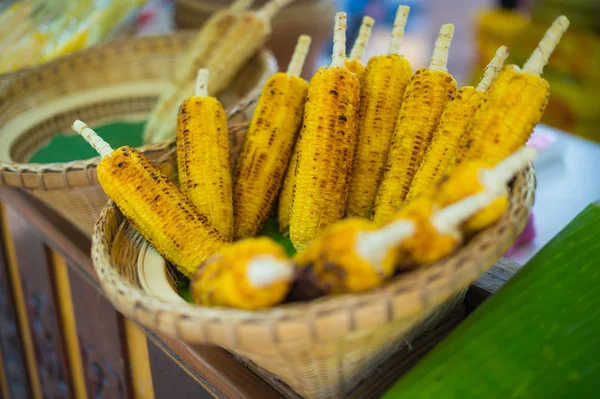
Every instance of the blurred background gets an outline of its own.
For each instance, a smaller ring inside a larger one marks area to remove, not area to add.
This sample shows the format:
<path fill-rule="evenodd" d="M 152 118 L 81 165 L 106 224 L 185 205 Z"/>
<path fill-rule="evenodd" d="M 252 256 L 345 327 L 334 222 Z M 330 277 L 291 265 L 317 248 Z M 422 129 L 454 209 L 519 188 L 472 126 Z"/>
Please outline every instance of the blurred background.
<path fill-rule="evenodd" d="M 478 81 L 485 65 L 500 45 L 507 45 L 511 53 L 508 61 L 521 65 L 533 49 L 545 30 L 557 15 L 566 14 L 571 21 L 571 27 L 543 73 L 553 87 L 550 103 L 543 122 L 576 135 L 600 142 L 600 134 L 596 128 L 600 123 L 600 73 L 593 73 L 600 70 L 600 0 L 297 0 L 275 18 L 274 31 L 268 47 L 274 51 L 281 65 L 287 65 L 297 35 L 308 32 L 313 38 L 313 49 L 305 74 L 309 75 L 318 67 L 326 64 L 329 57 L 332 22 L 334 13 L 339 10 L 347 11 L 349 18 L 349 40 L 353 41 L 363 15 L 370 15 L 377 20 L 366 57 L 386 51 L 396 8 L 401 4 L 412 6 L 402 50 L 415 68 L 426 65 L 439 27 L 443 23 L 453 23 L 456 29 L 448 67 L 461 85 Z M 39 0 L 16 1 L 3 0 L 0 4 L 0 49 L 3 55 L 0 61 L 0 75 L 10 73 L 116 37 L 134 34 L 147 35 L 166 33 L 176 29 L 198 29 L 214 10 L 230 5 L 232 0 Z M 262 5 L 266 0 L 255 0 L 255 7 Z"/>

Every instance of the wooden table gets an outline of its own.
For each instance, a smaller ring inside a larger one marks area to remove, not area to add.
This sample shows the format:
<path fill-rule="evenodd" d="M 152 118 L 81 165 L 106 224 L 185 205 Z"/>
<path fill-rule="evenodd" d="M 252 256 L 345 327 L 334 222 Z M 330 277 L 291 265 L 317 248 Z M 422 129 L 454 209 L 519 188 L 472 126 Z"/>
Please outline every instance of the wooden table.
<path fill-rule="evenodd" d="M 91 260 L 89 239 L 49 208 L 21 191 L 0 187 L 0 322 L 0 399 L 15 398 L 132 398 L 281 398 L 282 394 L 257 376 L 224 349 L 213 347 L 193 348 L 179 341 L 155 334 L 138 326 L 118 313 L 104 297 L 95 277 Z M 450 331 L 460 319 L 445 322 L 429 337 L 416 340 L 409 349 L 395 356 L 379 368 L 350 395 L 357 398 L 376 397 Z M 465 300 L 466 313 L 470 312 L 503 283 L 517 269 L 505 260 L 470 289 Z"/>

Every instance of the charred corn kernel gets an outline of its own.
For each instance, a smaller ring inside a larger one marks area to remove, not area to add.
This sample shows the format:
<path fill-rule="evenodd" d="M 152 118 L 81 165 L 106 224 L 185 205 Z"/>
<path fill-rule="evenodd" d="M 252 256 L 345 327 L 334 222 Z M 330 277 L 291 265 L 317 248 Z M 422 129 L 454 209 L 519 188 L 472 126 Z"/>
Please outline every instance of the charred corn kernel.
<path fill-rule="evenodd" d="M 454 163 L 461 140 L 467 140 L 467 128 L 475 113 L 481 104 L 490 85 L 497 75 L 502 66 L 504 60 L 508 54 L 506 47 L 502 46 L 497 51 L 495 55 L 487 67 L 481 82 L 476 88 L 469 86 L 464 87 L 457 91 L 453 99 L 449 101 L 441 117 L 440 122 L 434 134 L 430 145 L 427 149 L 425 156 L 416 173 L 405 200 L 409 200 L 419 195 L 434 184 L 448 169 Z"/>
<path fill-rule="evenodd" d="M 312 298 L 324 295 L 334 294 L 354 293 L 364 291 L 380 285 L 386 279 L 394 274 L 396 259 L 396 246 L 404 239 L 413 233 L 414 229 L 412 223 L 398 223 L 380 229 L 371 221 L 357 218 L 340 221 L 331 226 L 320 236 L 308 245 L 303 252 L 296 255 L 295 261 L 298 266 L 297 296 L 304 298 Z"/>
<path fill-rule="evenodd" d="M 352 162 L 356 146 L 356 140 L 360 85 L 355 75 L 344 66 L 346 18 L 345 13 L 337 13 L 336 18 L 336 28 L 334 36 L 334 55 L 330 67 L 319 69 L 310 82 L 301 135 L 298 145 L 298 155 L 290 218 L 290 233 L 291 241 L 297 249 L 301 249 L 325 228 L 343 217 L 345 210 Z"/>
<path fill-rule="evenodd" d="M 376 196 L 373 219 L 377 222 L 381 222 L 392 216 L 404 201 L 415 173 L 421 162 L 446 105 L 456 91 L 456 83 L 454 79 L 447 71 L 446 66 L 449 46 L 453 35 L 454 29 L 453 25 L 447 24 L 442 26 L 435 45 L 429 68 L 419 68 L 413 76 L 406 90 L 392 139 L 383 177 Z"/>
<path fill-rule="evenodd" d="M 498 194 L 497 199 L 486 207 L 469 218 L 463 227 L 466 232 L 474 232 L 487 227 L 497 221 L 508 207 L 508 200 L 507 185 L 517 172 L 530 163 L 536 157 L 535 149 L 525 147 L 521 150 L 509 156 L 500 162 L 492 169 L 487 168 L 487 162 L 480 160 L 465 161 L 458 164 L 446 178 L 441 182 L 434 195 L 435 202 L 442 208 L 455 203 L 470 195 L 476 194 L 486 190 Z"/>
<path fill-rule="evenodd" d="M 180 107 L 177 129 L 177 154 L 180 188 L 183 194 L 187 196 L 201 214 L 207 217 L 209 221 L 220 233 L 222 237 L 229 241 L 233 234 L 232 184 L 230 170 L 230 157 L 227 121 L 225 112 L 220 102 L 216 98 L 208 96 L 207 87 L 209 72 L 205 69 L 201 69 L 198 74 L 198 86 L 196 95 L 185 100 Z"/>
<path fill-rule="evenodd" d="M 234 235 L 236 239 L 256 236 L 267 219 L 280 190 L 285 171 L 289 163 L 297 133 L 301 126 L 304 106 L 308 90 L 308 83 L 299 77 L 310 45 L 310 36 L 300 36 L 287 73 L 277 73 L 268 80 L 262 92 L 238 160 L 234 190 L 234 215 L 235 224 Z"/>
<path fill-rule="evenodd" d="M 178 270 L 190 278 L 202 262 L 221 248 L 225 243 L 216 229 L 212 227 L 206 218 L 198 214 L 197 210 L 160 169 L 141 153 L 133 148 L 126 146 L 114 150 L 81 121 L 76 121 L 72 128 L 85 138 L 99 153 L 103 157 L 97 168 L 99 181 L 104 191 L 115 203 L 126 218 L 160 254 L 175 265 Z"/>
<path fill-rule="evenodd" d="M 278 211 L 279 232 L 284 235 L 289 235 L 290 216 L 291 206 L 293 194 L 297 161 L 297 150 L 299 139 L 298 138 L 294 147 L 292 154 L 286 173 L 279 196 Z"/>
<path fill-rule="evenodd" d="M 204 58 L 197 57 L 200 63 L 188 63 L 194 67 L 199 65 L 211 71 L 211 78 L 209 82 L 210 95 L 217 96 L 227 87 L 250 58 L 263 46 L 271 32 L 271 19 L 280 9 L 295 0 L 271 0 L 258 11 L 252 11 L 238 12 L 232 23 L 222 34 L 215 38 L 218 44 L 213 44 L 210 51 Z M 194 84 L 189 71 L 185 75 L 186 79 L 169 85 L 153 110 L 145 129 L 144 136 L 145 142 L 156 142 L 168 139 L 175 135 L 177 122 L 176 118 L 177 110 L 182 101 L 193 94 Z M 190 69 L 190 65 L 186 65 L 186 69 Z"/>
<path fill-rule="evenodd" d="M 200 266 L 191 286 L 194 302 L 206 306 L 220 306 L 251 310 L 269 308 L 282 302 L 288 293 L 294 277 L 295 270 L 292 262 L 288 259 L 282 247 L 270 239 L 264 238 L 248 239 L 228 245 Z"/>
<path fill-rule="evenodd" d="M 522 69 L 514 65 L 505 66 L 491 87 L 485 102 L 475 115 L 470 128 L 470 136 L 465 153 L 465 159 L 482 159 L 491 166 L 518 149 L 526 143 L 536 125 L 540 120 L 547 104 L 549 93 L 549 83 L 540 76 L 551 54 L 569 25 L 569 21 L 565 16 L 557 18 Z"/>
<path fill-rule="evenodd" d="M 374 201 L 383 175 L 390 144 L 406 88 L 411 78 L 412 70 L 409 61 L 404 57 L 398 54 L 410 8 L 406 6 L 400 6 L 397 12 L 389 50 L 387 55 L 372 57 L 369 61 L 361 84 L 361 94 L 358 142 L 352 170 L 346 214 L 350 216 L 365 217 L 370 218 L 372 214 Z"/>
<path fill-rule="evenodd" d="M 356 75 L 360 82 L 366 67 L 362 64 L 362 59 L 370 38 L 375 21 L 374 19 L 368 16 L 364 16 L 362 22 L 358 36 L 351 51 L 349 58 L 345 62 L 345 66 Z"/>

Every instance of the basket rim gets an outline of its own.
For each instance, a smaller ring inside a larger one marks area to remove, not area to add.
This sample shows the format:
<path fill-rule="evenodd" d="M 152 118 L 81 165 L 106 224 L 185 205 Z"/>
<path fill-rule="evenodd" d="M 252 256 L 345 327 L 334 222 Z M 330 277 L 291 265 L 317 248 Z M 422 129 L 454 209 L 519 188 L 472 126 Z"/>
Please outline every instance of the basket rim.
<path fill-rule="evenodd" d="M 171 38 L 193 38 L 198 30 L 184 30 L 160 35 L 120 38 L 57 58 L 41 65 L 7 74 L 0 75 L 0 79 L 10 79 L 10 75 L 17 77 L 3 86 L 0 90 L 0 104 L 9 103 L 11 89 L 18 87 L 23 78 L 32 79 L 48 70 L 60 68 L 59 66 L 84 61 L 93 54 L 101 54 L 116 48 L 127 46 L 135 48 L 140 45 L 159 41 Z M 87 173 L 92 168 L 96 167 L 101 159 L 100 155 L 89 159 L 50 163 L 24 163 L 0 161 L 0 185 L 8 185 L 4 176 L 10 174 L 15 174 L 20 178 L 16 181 L 23 181 L 22 174 L 27 173 L 38 175 L 38 180 L 43 180 L 43 173 L 67 173 L 77 171 L 83 171 Z M 266 48 L 261 48 L 253 57 L 259 59 L 261 64 L 265 66 L 265 71 L 258 84 L 243 97 L 228 113 L 229 120 L 234 117 L 256 102 L 261 91 L 267 79 L 278 70 L 277 60 L 272 52 Z M 175 139 L 171 139 L 155 143 L 145 144 L 136 149 L 144 152 L 161 152 L 172 146 Z M 16 183 L 15 187 L 31 189 L 33 187 L 25 187 Z M 72 188 L 73 184 L 65 184 L 63 188 Z"/>
<path fill-rule="evenodd" d="M 535 172 L 531 164 L 517 174 L 510 196 L 509 208 L 497 223 L 478 233 L 452 255 L 434 264 L 408 271 L 397 276 L 378 287 L 363 293 L 321 297 L 310 301 L 283 304 L 269 309 L 249 311 L 219 307 L 212 308 L 188 303 L 177 304 L 162 300 L 145 292 L 127 281 L 114 269 L 111 254 L 112 240 L 116 237 L 117 231 L 112 231 L 108 221 L 109 214 L 120 212 L 111 199 L 104 208 L 94 228 L 92 239 L 92 260 L 99 282 L 110 301 L 119 311 L 149 327 L 191 343 L 212 342 L 228 347 L 236 347 L 241 331 L 251 330 L 255 336 L 270 337 L 272 342 L 281 343 L 292 339 L 280 331 L 297 330 L 299 326 L 308 327 L 305 336 L 313 342 L 336 338 L 342 335 L 343 328 L 332 328 L 331 322 L 323 329 L 317 325 L 320 319 L 325 320 L 335 318 L 347 320 L 350 331 L 400 320 L 416 320 L 434 309 L 458 291 L 465 288 L 503 256 L 524 228 L 533 203 L 535 192 Z M 384 316 L 366 325 L 360 321 L 366 317 L 365 311 L 377 307 L 384 307 Z M 490 245 L 488 241 L 496 235 L 495 245 Z M 474 259 L 478 261 L 468 267 L 463 266 Z M 218 336 L 210 332 L 211 328 L 221 332 Z"/>

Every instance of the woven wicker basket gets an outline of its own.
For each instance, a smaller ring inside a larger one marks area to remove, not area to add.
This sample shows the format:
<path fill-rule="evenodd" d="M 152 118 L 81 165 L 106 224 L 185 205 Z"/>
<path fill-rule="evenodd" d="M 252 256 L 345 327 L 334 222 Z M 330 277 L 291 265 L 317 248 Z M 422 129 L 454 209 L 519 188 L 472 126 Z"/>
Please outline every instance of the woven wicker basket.
<path fill-rule="evenodd" d="M 380 288 L 362 294 L 320 298 L 311 302 L 286 304 L 269 310 L 252 312 L 200 307 L 173 300 L 172 295 L 151 295 L 144 291 L 137 266 L 147 252 L 145 241 L 125 219 L 112 201 L 104 208 L 96 225 L 92 239 L 93 262 L 100 282 L 112 304 L 124 314 L 149 328 L 193 344 L 218 344 L 236 355 L 278 388 L 282 381 L 303 397 L 309 398 L 342 397 L 392 355 L 405 346 L 408 340 L 426 331 L 452 313 L 468 285 L 495 263 L 511 245 L 525 226 L 534 199 L 535 179 L 533 168 L 527 168 L 518 174 L 512 185 L 509 209 L 498 223 L 475 236 L 451 257 L 431 266 L 401 274 Z M 160 161 L 172 172 L 176 171 L 173 145 Z M 232 158 L 237 153 L 244 129 L 232 130 Z"/>
<path fill-rule="evenodd" d="M 95 169 L 100 157 L 83 161 L 49 164 L 27 164 L 28 160 L 37 149 L 45 145 L 52 136 L 60 132 L 70 133 L 70 124 L 77 118 L 91 125 L 119 121 L 143 121 L 154 104 L 158 95 L 173 73 L 194 35 L 185 32 L 171 35 L 120 40 L 70 55 L 26 72 L 14 74 L 15 78 L 0 87 L 0 184 L 24 189 L 54 208 L 86 234 L 90 234 L 101 210 L 108 200 L 98 183 Z M 226 109 L 240 120 L 247 119 L 266 79 L 277 70 L 276 61 L 269 51 L 261 51 L 251 60 L 230 86 L 220 97 Z M 156 158 L 166 151 L 168 143 L 159 143 L 141 148 L 150 156 Z M 9 77 L 3 77 L 5 83 Z"/>

